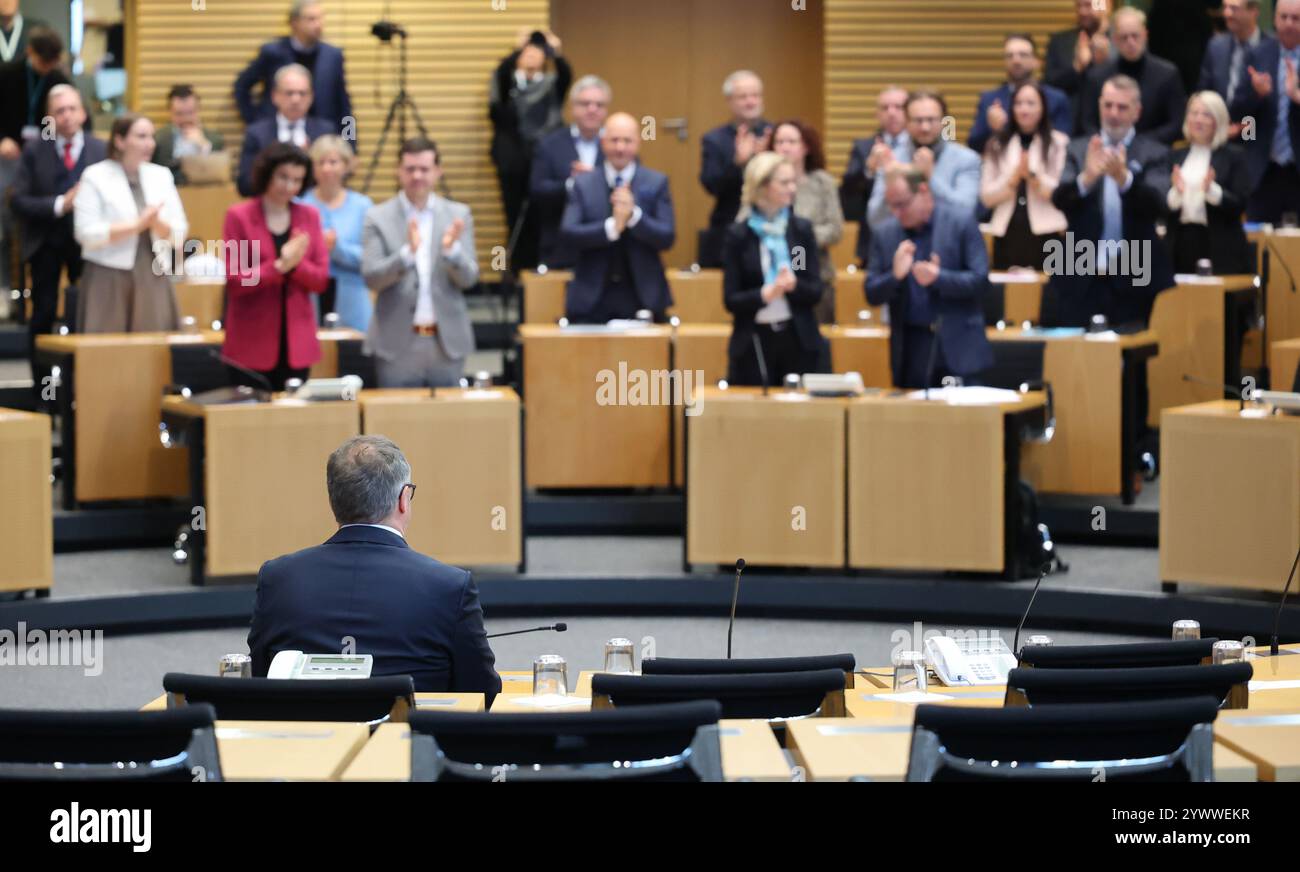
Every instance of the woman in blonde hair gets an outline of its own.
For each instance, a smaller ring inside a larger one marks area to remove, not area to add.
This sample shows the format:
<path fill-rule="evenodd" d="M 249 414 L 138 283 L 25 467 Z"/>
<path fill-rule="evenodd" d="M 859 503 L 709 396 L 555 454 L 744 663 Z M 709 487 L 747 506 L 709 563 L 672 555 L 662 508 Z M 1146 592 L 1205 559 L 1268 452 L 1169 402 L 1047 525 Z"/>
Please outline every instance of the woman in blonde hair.
<path fill-rule="evenodd" d="M 1245 155 L 1236 145 L 1228 142 L 1229 113 L 1223 99 L 1214 91 L 1197 92 L 1188 100 L 1183 131 L 1189 145 L 1173 151 L 1171 181 L 1167 197 L 1169 213 L 1167 227 L 1176 273 L 1196 273 L 1198 259 L 1209 258 L 1215 275 L 1248 273 L 1255 272 L 1241 220 L 1251 188 Z"/>
<path fill-rule="evenodd" d="M 773 152 L 763 152 L 752 158 L 745 167 L 740 209 L 735 223 L 728 227 L 723 243 L 724 303 L 735 319 L 729 346 L 729 383 L 740 385 L 779 384 L 787 373 L 816 372 L 825 347 L 814 312 L 825 288 L 820 272 L 817 239 L 811 222 L 793 214 L 792 206 L 797 186 L 795 169 L 787 159 Z"/>
<path fill-rule="evenodd" d="M 323 234 L 330 258 L 329 267 L 333 291 L 333 311 L 339 315 L 341 325 L 365 332 L 370 320 L 372 308 L 371 298 L 360 272 L 363 222 L 366 213 L 373 205 L 371 198 L 344 186 L 355 162 L 354 151 L 345 139 L 336 135 L 326 135 L 315 140 L 309 151 L 313 166 L 311 174 L 315 185 L 302 201 L 315 207 L 320 214 Z M 323 301 L 328 310 L 330 296 L 328 290 Z"/>

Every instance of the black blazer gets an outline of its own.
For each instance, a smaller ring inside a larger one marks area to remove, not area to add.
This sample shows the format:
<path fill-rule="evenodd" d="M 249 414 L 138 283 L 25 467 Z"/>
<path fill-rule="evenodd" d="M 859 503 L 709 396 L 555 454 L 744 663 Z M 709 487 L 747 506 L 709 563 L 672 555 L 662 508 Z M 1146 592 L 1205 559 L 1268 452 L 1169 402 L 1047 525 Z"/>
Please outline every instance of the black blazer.
<path fill-rule="evenodd" d="M 1094 134 L 1100 129 L 1099 100 L 1105 81 L 1117 73 L 1129 74 L 1139 82 L 1142 108 L 1136 127 L 1139 134 L 1145 134 L 1167 146 L 1182 138 L 1182 127 L 1185 116 L 1186 95 L 1180 71 L 1173 63 L 1147 52 L 1135 70 L 1115 55 L 1105 64 L 1092 66 L 1086 74 L 1077 109 L 1080 117 L 1074 128 L 1078 134 Z"/>
<path fill-rule="evenodd" d="M 28 66 L 25 57 L 0 66 L 0 138 L 10 138 L 22 145 L 22 130 L 28 124 L 29 100 L 29 81 L 27 72 Z M 70 84 L 70 81 L 61 69 L 56 68 L 39 81 L 35 104 L 35 125 L 39 126 L 46 113 L 46 103 L 49 90 L 59 84 Z M 86 130 L 90 130 L 89 119 L 90 113 L 88 110 Z"/>
<path fill-rule="evenodd" d="M 569 126 L 564 126 L 546 135 L 538 142 L 532 161 L 530 180 L 531 208 L 540 228 L 539 251 L 541 262 L 552 268 L 570 268 L 576 260 L 576 251 L 570 246 L 563 243 L 560 237 L 560 227 L 566 203 L 571 164 L 579 158 Z M 596 170 L 600 171 L 603 153 L 598 144 Z"/>
<path fill-rule="evenodd" d="M 84 136 L 82 151 L 71 171 L 65 167 L 55 141 L 36 139 L 24 146 L 16 170 L 12 192 L 12 209 L 22 224 L 22 258 L 27 261 L 41 247 L 48 243 L 58 245 L 75 245 L 72 211 L 58 218 L 54 213 L 54 200 L 78 182 L 85 167 L 106 159 L 106 144 L 86 132 Z"/>
<path fill-rule="evenodd" d="M 1169 210 L 1166 237 L 1174 254 L 1176 268 L 1194 266 L 1196 258 L 1208 256 L 1212 262 L 1215 275 L 1254 273 L 1255 268 L 1242 224 L 1242 216 L 1252 189 L 1250 170 L 1245 152 L 1234 144 L 1228 143 L 1212 152 L 1211 163 L 1216 181 L 1222 189 L 1222 199 L 1218 205 L 1205 204 L 1210 251 L 1186 252 L 1180 258 L 1180 246 L 1193 244 L 1181 236 L 1180 210 Z M 1189 155 L 1189 148 L 1185 147 L 1173 151 L 1172 164 L 1181 165 Z"/>
<path fill-rule="evenodd" d="M 257 157 L 264 148 L 278 141 L 278 126 L 276 117 L 273 115 L 255 122 L 247 127 L 243 141 L 236 184 L 239 192 L 244 197 L 253 196 L 253 170 Z M 305 130 L 308 138 L 308 146 L 321 136 L 337 133 L 336 125 L 308 114 L 304 119 Z"/>
<path fill-rule="evenodd" d="M 355 653 L 374 655 L 374 676 L 411 675 L 418 692 L 483 692 L 489 705 L 502 686 L 485 632 L 477 589 L 470 572 L 446 565 L 411 549 L 400 535 L 372 526 L 350 526 L 339 529 L 326 543 L 268 561 L 261 567 L 248 642 L 255 676 L 265 676 L 275 655 L 284 649 L 320 653 L 340 652 L 350 636 Z"/>
<path fill-rule="evenodd" d="M 733 222 L 726 230 L 723 240 L 723 280 L 724 306 L 734 315 L 734 324 L 729 346 L 729 357 L 736 358 L 753 353 L 752 344 L 756 313 L 765 305 L 760 292 L 765 281 L 762 269 L 759 236 L 743 222 Z M 814 311 L 823 291 L 818 255 L 818 248 L 811 222 L 791 213 L 786 238 L 793 260 L 801 248 L 804 257 L 802 269 L 795 269 L 796 288 L 785 296 L 791 308 L 793 327 L 802 347 L 809 352 L 820 349 L 823 342 Z"/>
<path fill-rule="evenodd" d="M 493 126 L 490 154 L 499 172 L 526 173 L 530 171 L 534 144 L 526 141 L 520 131 L 518 119 L 514 105 L 515 69 L 520 50 L 516 50 L 501 61 L 493 74 L 494 92 L 498 99 L 489 103 L 489 118 Z M 572 68 L 564 57 L 556 54 L 552 59 L 555 66 L 555 79 L 548 100 L 562 112 L 572 79 Z"/>
<path fill-rule="evenodd" d="M 250 125 L 263 118 L 274 117 L 275 109 L 270 99 L 276 72 L 283 67 L 297 62 L 289 36 L 284 36 L 263 44 L 256 57 L 237 77 L 233 90 L 237 106 L 245 124 Z M 328 122 L 336 133 L 343 132 L 346 119 L 354 115 L 347 86 L 343 50 L 333 45 L 321 42 L 319 46 L 312 74 L 313 103 L 308 114 Z M 260 96 L 254 101 L 252 90 L 259 82 L 262 86 Z"/>

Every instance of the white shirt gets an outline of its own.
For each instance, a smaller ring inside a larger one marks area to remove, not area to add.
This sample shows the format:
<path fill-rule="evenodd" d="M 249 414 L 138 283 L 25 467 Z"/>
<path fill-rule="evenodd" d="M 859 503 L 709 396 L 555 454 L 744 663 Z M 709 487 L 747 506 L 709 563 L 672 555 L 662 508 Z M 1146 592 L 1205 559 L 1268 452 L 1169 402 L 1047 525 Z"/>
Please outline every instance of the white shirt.
<path fill-rule="evenodd" d="M 1207 145 L 1192 145 L 1187 156 L 1180 168 L 1185 190 L 1181 192 L 1171 185 L 1167 197 L 1168 208 L 1179 210 L 1181 223 L 1206 225 L 1207 221 L 1206 203 L 1217 206 L 1221 201 L 1223 190 L 1217 181 L 1211 183 L 1207 191 L 1204 187 L 1204 182 L 1211 165 L 1211 150 Z"/>
<path fill-rule="evenodd" d="M 398 192 L 408 225 L 413 216 L 418 222 L 420 241 L 419 250 L 412 252 L 408 242 L 401 250 L 402 261 L 409 267 L 413 265 L 417 273 L 417 304 L 412 323 L 416 326 L 433 326 L 436 322 L 432 293 L 432 280 L 434 251 L 433 228 L 434 219 L 432 194 L 427 198 L 423 208 L 417 208 L 406 196 L 404 192 Z"/>
<path fill-rule="evenodd" d="M 84 145 L 84 135 L 83 131 L 78 131 L 71 140 L 71 154 L 74 164 L 78 160 Z M 69 141 L 61 136 L 56 136 L 55 144 L 58 157 L 62 161 L 64 156 L 65 144 Z M 55 199 L 53 208 L 55 217 L 61 217 L 63 213 L 62 209 L 64 201 L 64 195 L 58 195 Z"/>
<path fill-rule="evenodd" d="M 305 117 L 292 123 L 278 111 L 276 115 L 277 129 L 277 138 L 279 142 L 289 142 L 301 148 L 305 148 L 309 144 L 305 124 Z"/>
<path fill-rule="evenodd" d="M 621 170 L 615 170 L 607 161 L 602 164 L 607 183 L 611 189 L 617 188 L 616 180 L 621 180 L 622 184 L 630 187 L 638 163 L 634 160 Z M 611 241 L 616 241 L 621 237 L 612 214 L 605 222 L 605 230 L 607 238 Z M 625 227 L 630 228 L 638 224 L 643 214 L 640 205 L 635 205 L 632 214 Z"/>
<path fill-rule="evenodd" d="M 599 153 L 599 144 L 604 128 L 590 140 L 583 139 L 578 127 L 575 123 L 570 129 L 574 142 L 579 162 L 595 168 Z"/>
<path fill-rule="evenodd" d="M 357 527 L 362 526 L 373 527 L 386 530 L 404 539 L 404 535 L 398 530 L 390 526 L 379 524 L 345 524 L 340 526 L 340 529 L 351 527 Z"/>

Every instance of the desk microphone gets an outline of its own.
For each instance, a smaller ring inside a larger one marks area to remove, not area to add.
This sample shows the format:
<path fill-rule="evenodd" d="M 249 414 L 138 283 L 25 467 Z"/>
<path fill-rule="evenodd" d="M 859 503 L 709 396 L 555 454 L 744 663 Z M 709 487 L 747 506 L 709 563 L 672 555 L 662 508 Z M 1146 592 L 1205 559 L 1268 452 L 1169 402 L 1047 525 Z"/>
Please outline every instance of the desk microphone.
<path fill-rule="evenodd" d="M 1278 255 L 1278 259 L 1286 274 L 1290 284 L 1290 293 L 1297 293 L 1297 285 L 1295 277 L 1285 259 Z M 1278 254 L 1268 236 L 1264 234 L 1263 238 L 1266 250 L 1265 267 L 1271 266 L 1271 258 L 1266 255 L 1270 254 Z M 1267 274 L 1264 278 L 1265 282 L 1265 289 L 1267 286 Z"/>
<path fill-rule="evenodd" d="M 208 353 L 215 359 L 260 382 L 268 392 L 274 393 L 275 389 L 270 381 L 262 374 L 246 367 L 224 356 L 217 349 L 209 348 Z"/>
<path fill-rule="evenodd" d="M 1184 374 L 1181 379 L 1185 382 L 1198 384 L 1204 386 L 1218 388 L 1231 394 L 1239 400 L 1239 411 L 1244 410 L 1244 403 L 1246 399 L 1246 392 L 1232 385 L 1224 383 L 1216 383 L 1211 381 L 1198 378 L 1189 374 Z"/>
<path fill-rule="evenodd" d="M 1285 586 L 1282 595 L 1275 617 L 1270 644 L 1270 656 L 1279 656 L 1279 629 L 1282 613 L 1292 580 L 1296 574 L 1297 566 L 1300 562 L 1300 550 L 1298 550 Z"/>
<path fill-rule="evenodd" d="M 551 625 L 486 635 L 487 639 L 544 631 L 566 632 L 567 628 L 567 624 L 562 622 Z"/>
<path fill-rule="evenodd" d="M 930 389 L 933 379 L 939 345 L 942 316 L 937 316 L 933 330 L 931 344 L 926 368 L 924 392 L 924 399 L 928 401 L 930 398 Z"/>
<path fill-rule="evenodd" d="M 753 345 L 762 384 L 762 395 L 767 396 L 769 387 L 769 377 L 764 358 L 762 353 L 761 344 L 756 330 L 751 335 Z"/>
<path fill-rule="evenodd" d="M 1051 566 L 1051 561 L 1049 560 L 1042 565 L 1030 599 L 1022 616 L 1016 630 L 1013 642 L 1013 653 L 1019 662 L 1020 656 L 1020 650 L 1018 642 L 1020 633 L 1026 621 L 1031 609 L 1044 576 L 1049 570 Z"/>
<path fill-rule="evenodd" d="M 745 559 L 741 558 L 736 561 L 735 567 L 736 573 L 733 588 L 733 595 L 731 603 L 730 614 L 727 638 L 727 659 L 732 659 L 732 636 L 737 606 L 741 575 L 745 565 Z"/>

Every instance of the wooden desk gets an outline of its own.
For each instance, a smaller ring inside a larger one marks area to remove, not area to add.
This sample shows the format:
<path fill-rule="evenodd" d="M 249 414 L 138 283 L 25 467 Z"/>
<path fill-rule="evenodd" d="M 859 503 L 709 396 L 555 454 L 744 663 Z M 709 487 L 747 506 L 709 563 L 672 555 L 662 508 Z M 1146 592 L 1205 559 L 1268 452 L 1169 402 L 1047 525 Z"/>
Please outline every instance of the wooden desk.
<path fill-rule="evenodd" d="M 1275 229 L 1262 236 L 1261 259 L 1267 257 L 1269 264 L 1269 280 L 1266 288 L 1265 323 L 1265 341 L 1268 347 L 1278 341 L 1300 338 L 1300 293 L 1293 293 L 1292 289 L 1300 282 L 1300 229 Z"/>
<path fill-rule="evenodd" d="M 213 322 L 222 318 L 225 289 L 225 279 L 178 278 L 175 282 L 175 291 L 180 318 L 194 317 L 197 327 L 204 330 L 212 328 Z"/>
<path fill-rule="evenodd" d="M 1241 339 L 1248 311 L 1256 293 L 1253 276 L 1210 276 L 1179 275 L 1177 286 L 1161 292 L 1156 298 L 1150 321 L 1150 329 L 1159 338 L 1159 353 L 1147 363 L 1149 389 L 1148 426 L 1158 428 L 1161 410 L 1222 397 L 1223 390 L 1183 380 L 1186 374 L 1205 382 L 1241 386 Z"/>
<path fill-rule="evenodd" d="M 1214 726 L 1216 743 L 1248 759 L 1258 767 L 1258 781 L 1300 781 L 1300 712 L 1283 713 L 1269 712 L 1234 711 L 1220 713 Z"/>
<path fill-rule="evenodd" d="M 250 721 L 231 720 L 216 722 L 216 735 L 223 776 L 228 781 L 336 781 L 369 738 L 369 727 L 361 723 L 281 721 Z"/>
<path fill-rule="evenodd" d="M 889 388 L 893 386 L 889 343 L 890 329 L 877 321 L 849 325 L 823 326 L 820 331 L 830 344 L 832 369 L 835 373 L 857 372 L 862 375 L 864 387 Z"/>
<path fill-rule="evenodd" d="M 885 306 L 871 306 L 867 301 L 865 294 L 865 281 L 868 273 L 863 269 L 842 267 L 836 270 L 835 289 L 835 324 L 841 326 L 859 326 L 862 321 L 861 314 L 864 310 L 869 313 L 868 323 L 875 325 L 881 325 Z"/>
<path fill-rule="evenodd" d="M 848 402 L 848 563 L 850 567 L 876 569 L 933 569 L 996 572 L 1018 577 L 1013 542 L 1019 511 L 1020 415 L 1042 411 L 1043 395 L 1031 392 L 1005 404 L 974 406 L 879 395 L 859 398 Z"/>
<path fill-rule="evenodd" d="M 1297 373 L 1300 369 L 1300 338 L 1273 342 L 1269 360 L 1271 381 L 1274 390 L 1291 391 L 1296 382 Z"/>
<path fill-rule="evenodd" d="M 876 720 L 868 722 L 851 718 L 832 718 L 810 719 L 792 722 L 787 725 L 787 748 L 809 781 L 844 781 L 854 778 L 865 778 L 875 781 L 904 781 L 911 744 L 912 722 L 910 714 L 905 718 Z"/>
<path fill-rule="evenodd" d="M 682 324 L 710 324 L 731 322 L 731 317 L 723 302 L 723 277 L 721 269 L 702 269 L 698 271 L 678 269 L 667 269 L 666 273 L 674 303 L 667 313 L 679 318 Z"/>
<path fill-rule="evenodd" d="M 996 295 L 1001 293 L 1002 301 L 998 318 L 1010 326 L 1020 326 L 1027 322 L 1037 325 L 1040 321 L 1041 311 L 1042 290 L 1048 276 L 1040 272 L 1016 272 L 990 272 L 989 277 L 992 292 Z"/>
<path fill-rule="evenodd" d="M 501 694 L 531 694 L 533 677 L 532 669 L 526 670 L 499 670 L 498 673 L 502 681 L 502 687 Z"/>
<path fill-rule="evenodd" d="M 191 529 L 191 580 L 198 585 L 213 576 L 251 576 L 268 559 L 326 541 L 336 528 L 325 492 L 324 473 L 328 455 L 348 438 L 360 432 L 360 404 L 349 401 L 312 403 L 284 398 L 269 403 L 201 406 L 176 396 L 162 398 L 163 421 L 189 448 L 192 505 L 204 508 L 205 529 Z"/>
<path fill-rule="evenodd" d="M 522 276 L 522 322 L 529 324 L 543 324 L 554 325 L 565 313 L 566 284 L 572 277 L 572 272 L 567 270 L 549 270 L 544 273 L 525 271 Z"/>
<path fill-rule="evenodd" d="M 53 542 L 52 537 L 52 497 L 49 477 L 51 452 L 50 418 L 45 415 L 0 408 L 0 556 L 0 591 L 36 590 L 40 596 L 47 596 L 52 583 Z"/>
<path fill-rule="evenodd" d="M 1257 416 L 1260 410 L 1249 407 L 1243 416 L 1236 401 L 1219 400 L 1165 411 L 1161 421 L 1162 474 L 1160 524 L 1160 578 L 1167 583 L 1185 582 L 1276 591 L 1285 582 L 1300 536 L 1300 416 Z"/>
<path fill-rule="evenodd" d="M 581 697 L 575 694 L 569 694 L 567 702 L 562 705 L 537 705 L 530 702 L 535 699 L 531 692 L 531 678 L 527 692 L 521 693 L 502 693 L 495 697 L 490 711 L 495 714 L 501 713 L 520 714 L 541 714 L 563 712 L 577 712 L 590 711 L 592 704 L 591 696 Z"/>
<path fill-rule="evenodd" d="M 523 391 L 527 411 L 526 448 L 527 486 L 531 488 L 666 487 L 671 479 L 670 447 L 671 391 L 665 391 L 670 365 L 670 328 L 656 326 L 617 331 L 531 324 L 519 327 L 523 350 Z M 634 379 L 649 390 L 635 391 Z"/>
<path fill-rule="evenodd" d="M 188 239 L 201 241 L 206 252 L 208 244 L 221 241 L 224 234 L 224 218 L 227 210 L 242 199 L 233 183 L 220 184 L 184 185 L 177 187 L 188 224 Z"/>
<path fill-rule="evenodd" d="M 159 439 L 159 410 L 164 388 L 172 382 L 172 349 L 181 346 L 205 346 L 218 349 L 225 339 L 222 332 L 202 331 L 191 333 L 78 334 L 38 336 L 37 356 L 45 365 L 60 367 L 60 380 L 53 398 L 59 411 L 63 458 L 62 505 L 72 511 L 80 503 L 113 500 L 173 498 L 187 494 L 187 451 L 164 448 Z M 362 342 L 362 334 L 351 330 L 318 330 L 322 359 L 311 369 L 311 377 L 328 377 L 336 375 L 339 342 Z"/>
<path fill-rule="evenodd" d="M 522 470 L 521 409 L 518 397 L 511 388 L 476 389 L 440 388 L 431 395 L 428 389 L 396 389 L 359 392 L 364 433 L 385 435 L 403 448 L 421 497 L 406 534 L 412 548 L 454 565 L 522 565 L 524 560 L 522 497 Z"/>
<path fill-rule="evenodd" d="M 682 372 L 692 372 L 692 385 L 713 386 L 727 377 L 729 367 L 728 344 L 732 331 L 731 323 L 705 324 L 689 324 L 683 323 L 674 333 L 672 342 L 673 368 Z M 684 448 L 685 407 L 672 409 L 674 414 L 673 435 L 673 485 L 680 488 L 684 474 Z"/>
<path fill-rule="evenodd" d="M 752 565 L 838 567 L 844 566 L 844 400 L 814 399 L 802 393 L 775 390 L 765 398 L 757 388 L 704 389 L 701 414 L 687 418 L 686 522 L 683 542 L 685 563 L 731 563 L 742 556 Z"/>
<path fill-rule="evenodd" d="M 875 688 L 871 687 L 845 691 L 845 706 L 848 716 L 863 720 L 882 721 L 905 721 L 911 723 L 917 703 L 901 702 L 891 699 L 892 691 L 890 687 Z M 928 687 L 928 694 L 950 698 L 929 700 L 927 704 L 955 705 L 964 707 L 995 708 L 1003 707 L 1006 691 L 1005 685 L 947 687 L 933 680 Z"/>

